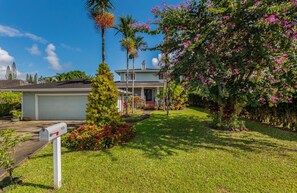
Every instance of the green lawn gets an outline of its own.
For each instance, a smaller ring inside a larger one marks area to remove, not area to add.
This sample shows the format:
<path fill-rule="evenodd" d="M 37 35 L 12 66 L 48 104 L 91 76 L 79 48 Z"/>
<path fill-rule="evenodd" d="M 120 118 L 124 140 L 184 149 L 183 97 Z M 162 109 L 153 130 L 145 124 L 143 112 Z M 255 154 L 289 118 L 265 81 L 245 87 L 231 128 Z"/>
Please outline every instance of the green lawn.
<path fill-rule="evenodd" d="M 168 119 L 163 112 L 154 112 L 151 118 L 139 123 L 135 126 L 138 135 L 133 141 L 123 147 L 117 147 L 105 152 L 71 152 L 63 149 L 62 161 L 63 175 L 63 188 L 57 192 L 155 192 L 265 192 L 297 192 L 297 134 L 266 127 L 249 121 L 248 128 L 252 131 L 238 133 L 223 131 L 213 130 L 208 127 L 209 119 L 203 110 L 189 109 L 182 111 L 173 111 Z M 24 176 L 25 180 L 23 185 L 10 192 L 52 192 L 52 146 L 49 146 L 20 167 L 16 169 L 15 174 Z"/>

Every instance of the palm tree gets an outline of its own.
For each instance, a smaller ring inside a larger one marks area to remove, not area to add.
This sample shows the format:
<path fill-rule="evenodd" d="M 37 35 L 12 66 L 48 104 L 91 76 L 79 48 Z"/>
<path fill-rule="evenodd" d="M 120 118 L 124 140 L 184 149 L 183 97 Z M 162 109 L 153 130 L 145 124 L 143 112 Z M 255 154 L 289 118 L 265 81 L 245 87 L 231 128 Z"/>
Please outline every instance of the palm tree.
<path fill-rule="evenodd" d="M 110 0 L 87 0 L 86 5 L 86 6 L 89 11 L 90 15 L 95 21 L 98 28 L 101 29 L 102 47 L 102 63 L 105 63 L 105 29 L 113 27 L 114 23 L 114 15 L 109 12 L 109 10 L 114 9 L 114 7 Z"/>
<path fill-rule="evenodd" d="M 135 32 L 131 25 L 137 21 L 133 19 L 132 16 L 122 16 L 124 17 L 120 17 L 120 23 L 116 26 L 114 27 L 117 31 L 115 35 L 116 35 L 119 33 L 121 33 L 124 39 L 120 40 L 121 45 L 126 51 L 126 100 L 125 98 L 126 106 L 126 115 L 128 115 L 128 89 L 129 69 L 129 53 L 132 53 L 135 49 Z"/>
<path fill-rule="evenodd" d="M 135 49 L 130 55 L 130 59 L 132 59 L 132 97 L 133 95 L 132 104 L 132 114 L 134 114 L 134 106 L 135 108 L 134 99 L 135 94 L 134 90 L 135 68 L 135 58 L 139 57 L 138 56 L 138 51 L 141 50 L 142 50 L 147 47 L 147 43 L 144 41 L 143 40 L 144 37 L 140 36 L 138 36 L 134 39 L 135 43 Z"/>

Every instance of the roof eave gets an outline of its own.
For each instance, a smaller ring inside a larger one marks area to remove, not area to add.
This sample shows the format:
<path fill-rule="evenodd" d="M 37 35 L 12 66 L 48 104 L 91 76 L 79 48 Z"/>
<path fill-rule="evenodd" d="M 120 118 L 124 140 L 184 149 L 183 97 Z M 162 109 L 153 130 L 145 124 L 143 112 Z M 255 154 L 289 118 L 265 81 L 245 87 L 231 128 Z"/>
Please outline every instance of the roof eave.
<path fill-rule="evenodd" d="M 44 89 L 0 89 L 0 91 L 4 91 L 19 92 L 90 92 L 91 90 L 91 88 L 50 88 L 46 89 L 42 88 Z M 126 91 L 119 89 L 118 88 L 118 92 L 122 94 L 125 93 L 126 93 Z M 128 93 L 130 93 L 129 91 Z"/>

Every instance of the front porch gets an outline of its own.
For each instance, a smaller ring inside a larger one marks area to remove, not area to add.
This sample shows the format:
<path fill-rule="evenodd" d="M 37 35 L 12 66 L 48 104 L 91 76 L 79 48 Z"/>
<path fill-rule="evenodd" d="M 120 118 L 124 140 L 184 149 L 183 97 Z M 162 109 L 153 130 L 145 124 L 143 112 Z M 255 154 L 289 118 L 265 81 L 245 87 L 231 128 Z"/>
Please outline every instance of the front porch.
<path fill-rule="evenodd" d="M 134 94 L 135 96 L 139 96 L 141 98 L 145 101 L 145 107 L 147 108 L 151 108 L 155 106 L 155 105 L 159 105 L 159 100 L 157 96 L 159 95 L 160 91 L 163 87 L 163 82 L 159 81 L 136 81 L 138 82 L 134 82 Z M 117 89 L 126 90 L 126 82 L 120 81 L 118 82 L 116 82 Z M 132 92 L 133 83 L 130 81 L 129 80 L 128 86 L 128 90 L 131 94 Z"/>

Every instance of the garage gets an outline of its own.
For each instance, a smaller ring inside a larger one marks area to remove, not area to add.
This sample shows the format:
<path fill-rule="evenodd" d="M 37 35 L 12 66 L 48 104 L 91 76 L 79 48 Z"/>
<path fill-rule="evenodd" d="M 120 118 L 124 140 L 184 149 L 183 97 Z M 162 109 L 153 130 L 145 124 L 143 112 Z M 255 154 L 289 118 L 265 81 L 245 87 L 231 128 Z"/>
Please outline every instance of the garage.
<path fill-rule="evenodd" d="M 22 92 L 22 116 L 24 120 L 86 120 L 86 111 L 88 99 L 89 92 L 91 91 L 91 80 L 70 80 L 68 81 L 36 84 L 32 85 L 26 85 L 17 87 L 2 89 L 6 91 Z M 119 93 L 118 100 L 118 107 L 119 111 L 123 111 L 123 96 L 126 92 L 122 90 L 118 89 Z"/>
<path fill-rule="evenodd" d="M 86 117 L 86 115 L 87 95 L 78 95 L 70 94 L 68 95 L 37 95 L 37 120 L 84 120 Z"/>

